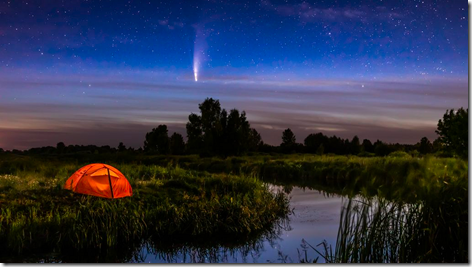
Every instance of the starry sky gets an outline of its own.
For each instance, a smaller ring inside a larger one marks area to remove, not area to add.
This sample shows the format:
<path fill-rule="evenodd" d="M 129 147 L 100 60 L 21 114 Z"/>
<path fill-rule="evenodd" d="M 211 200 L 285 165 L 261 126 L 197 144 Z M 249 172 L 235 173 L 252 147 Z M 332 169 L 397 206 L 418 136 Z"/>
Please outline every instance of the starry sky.
<path fill-rule="evenodd" d="M 198 113 L 198 106 L 207 96 L 219 99 L 223 108 L 245 110 L 252 127 L 257 129 L 266 143 L 280 145 L 282 129 L 291 127 L 300 143 L 310 133 L 320 132 L 351 139 L 354 135 L 374 141 L 378 139 L 388 142 L 417 143 L 424 135 L 434 141 L 437 122 L 447 109 L 468 107 L 468 6 L 466 1 L 454 0 L 382 0 L 280 1 L 276 0 L 219 1 L 213 0 L 204 1 L 38 0 L 2 0 L 0 6 L 0 146 L 5 149 L 24 149 L 55 144 L 60 141 L 70 144 L 88 144 L 117 146 L 120 141 L 137 148 L 143 144 L 145 133 L 160 124 L 167 124 L 171 133 L 175 131 L 185 135 L 185 125 L 191 112 Z"/>

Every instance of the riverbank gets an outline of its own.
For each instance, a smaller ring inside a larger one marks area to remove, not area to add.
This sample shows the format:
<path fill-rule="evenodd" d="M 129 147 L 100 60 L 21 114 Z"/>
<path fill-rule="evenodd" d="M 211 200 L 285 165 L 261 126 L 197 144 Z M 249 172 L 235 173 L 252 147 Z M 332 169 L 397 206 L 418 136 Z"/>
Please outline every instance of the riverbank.
<path fill-rule="evenodd" d="M 56 252 L 89 250 L 93 248 L 98 253 L 123 244 L 127 245 L 149 239 L 178 239 L 182 240 L 215 239 L 231 240 L 262 234 L 276 222 L 288 214 L 288 201 L 282 193 L 272 194 L 263 183 L 252 177 L 244 176 L 205 174 L 169 167 L 148 166 L 160 176 L 146 180 L 142 180 L 128 173 L 133 186 L 133 197 L 111 200 L 78 194 L 62 189 L 65 176 L 48 177 L 26 170 L 19 170 L 15 175 L 0 175 L 0 253 L 2 257 L 13 254 L 17 255 L 38 252 L 52 251 Z M 128 171 L 138 168 L 134 166 L 121 165 L 121 169 Z M 71 169 L 71 165 L 65 165 L 60 170 Z"/>
<path fill-rule="evenodd" d="M 339 224 L 350 227 L 338 231 L 345 237 L 336 250 L 345 254 L 331 255 L 325 260 L 333 262 L 377 261 L 386 253 L 403 250 L 407 253 L 387 259 L 393 262 L 460 262 L 467 261 L 468 191 L 468 162 L 453 158 L 373 157 L 294 155 L 263 155 L 227 158 L 200 158 L 196 156 L 143 156 L 132 159 L 111 154 L 107 161 L 103 155 L 91 155 L 92 161 L 87 162 L 82 158 L 52 156 L 41 158 L 13 155 L 0 155 L 0 200 L 1 208 L 0 229 L 1 253 L 18 255 L 42 250 L 63 252 L 57 248 L 80 251 L 95 248 L 99 251 L 107 251 L 119 244 L 142 244 L 143 240 L 178 240 L 203 244 L 205 240 L 222 238 L 221 242 L 243 244 L 268 233 L 274 224 L 286 217 L 289 211 L 288 198 L 282 194 L 272 194 L 262 182 L 280 185 L 287 194 L 294 187 L 310 188 L 351 198 L 359 196 L 368 199 L 377 198 L 388 204 L 371 212 L 368 207 L 377 207 L 374 201 L 360 211 L 369 211 L 359 215 L 346 209 Z M 113 201 L 75 194 L 61 188 L 70 174 L 85 164 L 101 161 L 117 167 L 130 180 L 134 193 L 133 197 Z M 389 224 L 375 224 L 379 222 L 391 222 L 399 228 L 409 229 L 413 235 L 390 235 L 401 239 L 376 243 L 378 257 L 370 257 L 370 245 L 391 230 Z M 371 241 L 363 243 L 364 250 L 350 250 L 358 238 Z M 395 215 L 409 205 L 411 216 L 401 217 Z M 349 218 L 366 218 L 366 225 Z M 371 214 L 378 214 L 372 219 Z"/>

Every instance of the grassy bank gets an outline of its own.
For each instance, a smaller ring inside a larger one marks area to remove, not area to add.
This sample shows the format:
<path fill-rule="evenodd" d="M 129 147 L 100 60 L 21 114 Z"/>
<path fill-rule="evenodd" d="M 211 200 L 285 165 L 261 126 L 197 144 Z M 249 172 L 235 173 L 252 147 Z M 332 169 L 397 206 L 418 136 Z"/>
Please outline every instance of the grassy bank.
<path fill-rule="evenodd" d="M 373 195 L 380 193 L 389 198 L 408 199 L 418 199 L 437 194 L 444 185 L 467 188 L 468 162 L 457 158 L 438 158 L 434 157 L 414 158 L 408 155 L 400 157 L 373 157 L 369 158 L 353 156 L 320 156 L 305 154 L 283 155 L 261 155 L 241 157 L 219 158 L 201 158 L 195 155 L 187 156 L 150 156 L 142 155 L 132 158 L 117 154 L 103 155 L 90 155 L 90 159 L 86 160 L 82 155 L 60 157 L 54 156 L 39 158 L 2 154 L 0 158 L 0 174 L 15 174 L 22 177 L 33 175 L 58 179 L 64 179 L 81 166 L 95 162 L 107 163 L 117 167 L 128 177 L 132 185 L 139 180 L 148 180 L 158 177 L 171 177 L 160 169 L 160 167 L 177 167 L 197 173 L 203 173 L 252 176 L 258 177 L 268 182 L 280 185 L 291 185 L 313 187 L 321 187 L 342 192 L 355 194 L 359 193 Z M 400 190 L 405 187 L 412 190 Z"/>
<path fill-rule="evenodd" d="M 99 155 L 87 162 L 82 158 L 35 158 L 11 155 L 0 155 L 0 244 L 0 254 L 17 253 L 63 248 L 81 250 L 92 247 L 107 250 L 123 243 L 141 247 L 144 238 L 156 244 L 156 240 L 192 240 L 202 245 L 210 237 L 222 236 L 224 240 L 248 240 L 247 236 L 262 236 L 277 221 L 288 213 L 288 201 L 282 194 L 273 195 L 255 178 L 284 187 L 288 192 L 292 186 L 307 187 L 345 195 L 349 197 L 365 197 L 367 202 L 374 198 L 378 200 L 365 206 L 351 205 L 342 213 L 336 254 L 325 252 L 321 254 L 333 262 L 468 262 L 468 162 L 460 159 L 427 157 L 415 158 L 409 156 L 393 157 L 312 156 L 296 155 L 236 157 L 224 159 L 193 156 L 141 156 L 125 161 L 115 154 L 106 159 Z M 134 190 L 134 197 L 113 201 L 73 194 L 61 188 L 65 181 L 77 168 L 92 162 L 102 162 L 110 164 L 121 170 L 129 180 Z"/>
<path fill-rule="evenodd" d="M 58 252 L 88 250 L 105 251 L 123 244 L 127 245 L 151 238 L 166 238 L 190 240 L 224 237 L 226 239 L 255 235 L 262 233 L 278 220 L 285 217 L 288 211 L 288 201 L 283 194 L 272 194 L 262 183 L 251 177 L 228 175 L 212 175 L 170 167 L 122 165 L 118 166 L 130 180 L 133 186 L 134 196 L 129 198 L 111 200 L 77 194 L 61 189 L 68 175 L 79 167 L 71 164 L 56 167 L 56 176 L 50 177 L 46 176 L 48 163 L 44 163 L 39 171 L 31 172 L 27 168 L 19 169 L 12 175 L 0 175 L 0 253 L 3 259 L 12 254 L 20 255 L 34 252 L 51 251 Z M 144 167 L 146 172 L 153 173 L 153 177 L 145 180 L 140 179 Z"/>

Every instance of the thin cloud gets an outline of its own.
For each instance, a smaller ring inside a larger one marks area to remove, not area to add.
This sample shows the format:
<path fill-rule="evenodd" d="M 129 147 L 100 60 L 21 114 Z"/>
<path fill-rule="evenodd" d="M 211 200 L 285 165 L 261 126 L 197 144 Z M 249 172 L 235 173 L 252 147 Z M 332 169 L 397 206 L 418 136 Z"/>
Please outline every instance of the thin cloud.
<path fill-rule="evenodd" d="M 247 76 L 214 76 L 214 80 L 198 83 L 178 78 L 166 79 L 164 72 L 147 72 L 139 73 L 123 71 L 116 75 L 101 76 L 92 74 L 37 75 L 5 72 L 0 73 L 0 119 L 2 123 L 0 148 L 8 149 L 47 145 L 54 145 L 59 141 L 88 144 L 106 144 L 116 146 L 115 142 L 124 141 L 127 146 L 141 147 L 146 132 L 160 124 L 167 124 L 172 131 L 178 131 L 186 137 L 185 125 L 191 112 L 198 113 L 198 105 L 207 97 L 219 99 L 223 108 L 245 110 L 251 125 L 259 131 L 267 144 L 280 144 L 281 131 L 289 127 L 297 134 L 297 140 L 302 141 L 308 134 L 320 131 L 348 138 L 357 135 L 361 138 L 378 139 L 389 142 L 414 143 L 424 136 L 434 140 L 436 124 L 448 108 L 467 107 L 467 80 L 442 78 L 428 80 L 420 79 L 381 79 L 373 81 L 345 79 L 271 80 L 267 77 L 254 79 L 252 84 Z M 227 82 L 232 80 L 243 81 L 238 83 Z M 107 139 L 111 134 L 113 139 Z"/>
<path fill-rule="evenodd" d="M 268 0 L 262 0 L 260 4 L 268 9 L 273 10 L 278 14 L 282 16 L 293 17 L 297 17 L 304 23 L 317 21 L 320 20 L 326 20 L 337 21 L 345 19 L 364 21 L 365 22 L 371 16 L 373 12 L 371 9 L 364 7 L 354 8 L 350 7 L 328 8 L 320 8 L 308 3 L 304 2 L 296 4 L 289 4 L 281 5 L 273 4 Z M 382 7 L 376 7 L 375 12 L 378 18 L 385 19 L 400 18 L 403 16 L 399 13 Z"/>

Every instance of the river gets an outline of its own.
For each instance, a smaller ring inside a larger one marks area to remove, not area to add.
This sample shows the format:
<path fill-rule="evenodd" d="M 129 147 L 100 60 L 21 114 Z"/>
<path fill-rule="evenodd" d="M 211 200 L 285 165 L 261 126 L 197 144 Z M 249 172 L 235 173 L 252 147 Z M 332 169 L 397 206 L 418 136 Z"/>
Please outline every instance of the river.
<path fill-rule="evenodd" d="M 319 256 L 314 250 L 310 248 L 306 249 L 306 255 L 301 245 L 304 238 L 310 245 L 315 246 L 325 240 L 334 247 L 337 235 L 342 204 L 342 200 L 341 196 L 333 195 L 328 195 L 317 190 L 306 189 L 294 187 L 289 194 L 291 208 L 293 209 L 293 213 L 289 217 L 289 222 L 275 237 L 269 238 L 263 238 L 259 241 L 257 246 L 252 248 L 230 249 L 223 247 L 209 249 L 205 249 L 196 247 L 183 247 L 172 253 L 154 252 L 146 247 L 142 248 L 140 253 L 141 257 L 140 261 L 151 263 L 163 263 L 170 262 L 174 263 L 203 262 L 246 263 L 265 263 L 269 262 L 278 263 L 282 262 L 291 263 L 299 263 L 301 259 L 305 259 L 312 260 Z M 271 190 L 279 190 L 282 188 L 275 186 L 270 186 Z M 324 262 L 322 257 L 318 257 L 318 262 Z M 321 252 L 322 247 L 318 247 Z"/>

